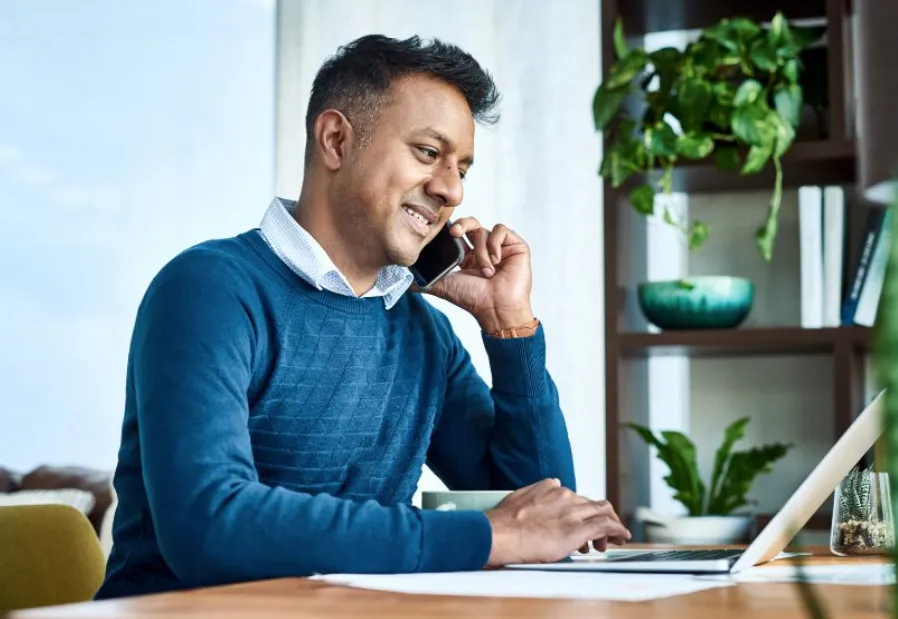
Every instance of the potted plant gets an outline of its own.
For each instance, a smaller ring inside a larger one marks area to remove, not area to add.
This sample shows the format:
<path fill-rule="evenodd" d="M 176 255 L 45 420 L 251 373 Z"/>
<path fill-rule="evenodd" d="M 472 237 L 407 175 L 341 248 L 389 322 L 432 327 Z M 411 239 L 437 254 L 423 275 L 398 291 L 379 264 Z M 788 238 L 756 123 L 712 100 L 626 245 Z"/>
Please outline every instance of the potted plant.
<path fill-rule="evenodd" d="M 749 174 L 758 173 L 772 161 L 776 174 L 766 220 L 756 233 L 756 244 L 765 261 L 771 260 L 783 185 L 782 158 L 794 142 L 803 102 L 801 53 L 824 33 L 823 27 L 798 27 L 789 24 L 779 12 L 767 28 L 749 18 L 727 18 L 706 29 L 682 50 L 670 46 L 650 52 L 638 47 L 628 48 L 620 19 L 615 24 L 613 43 L 616 61 L 594 95 L 593 112 L 596 130 L 608 132 L 609 137 L 599 173 L 617 189 L 635 173 L 642 177 L 628 195 L 631 204 L 640 214 L 653 215 L 656 193 L 671 193 L 673 167 L 683 160 L 698 160 L 712 157 L 718 169 Z M 687 227 L 665 208 L 663 220 L 687 234 L 690 250 L 700 247 L 710 233 L 707 225 L 697 220 Z M 629 94 L 637 93 L 639 109 L 634 116 L 624 104 Z"/>
<path fill-rule="evenodd" d="M 890 495 L 889 478 L 887 473 L 875 471 L 872 465 L 861 471 L 857 466 L 840 483 L 835 490 L 833 516 L 830 547 L 832 552 L 839 556 L 882 554 L 890 554 L 894 546 L 894 525 Z"/>
<path fill-rule="evenodd" d="M 687 517 L 671 518 L 665 516 L 644 518 L 649 541 L 683 544 L 724 544 L 745 542 L 751 527 L 752 515 L 736 512 L 750 503 L 747 494 L 758 475 L 771 472 L 775 462 L 785 456 L 792 444 L 773 443 L 739 451 L 733 451 L 734 444 L 742 438 L 750 418 L 745 417 L 735 421 L 725 429 L 723 440 L 716 453 L 711 477 L 707 487 L 702 480 L 698 470 L 695 445 L 684 433 L 671 430 L 661 431 L 658 436 L 647 427 L 634 423 L 623 424 L 633 430 L 649 445 L 656 449 L 658 458 L 668 466 L 670 473 L 664 480 L 675 493 L 674 498 L 686 508 Z M 644 517 L 648 511 L 641 510 Z"/>

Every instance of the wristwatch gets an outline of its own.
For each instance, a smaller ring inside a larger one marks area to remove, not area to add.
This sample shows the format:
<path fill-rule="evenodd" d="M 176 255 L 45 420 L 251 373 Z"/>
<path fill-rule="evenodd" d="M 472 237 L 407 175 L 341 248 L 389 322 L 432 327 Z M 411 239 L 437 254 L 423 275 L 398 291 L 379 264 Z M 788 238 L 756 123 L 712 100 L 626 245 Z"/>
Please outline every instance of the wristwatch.
<path fill-rule="evenodd" d="M 516 338 L 533 336 L 536 332 L 539 325 L 539 320 L 535 318 L 532 321 L 523 325 L 508 328 L 493 332 L 489 334 L 492 337 L 502 339 Z"/>

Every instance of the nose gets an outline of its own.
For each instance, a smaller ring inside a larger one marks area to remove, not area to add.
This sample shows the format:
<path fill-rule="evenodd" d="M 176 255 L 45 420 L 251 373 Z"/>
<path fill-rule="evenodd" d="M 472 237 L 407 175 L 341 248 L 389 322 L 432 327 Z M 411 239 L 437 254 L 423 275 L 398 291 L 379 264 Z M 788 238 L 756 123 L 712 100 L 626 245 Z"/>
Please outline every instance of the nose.
<path fill-rule="evenodd" d="M 433 175 L 425 187 L 427 194 L 431 197 L 439 200 L 441 206 L 452 207 L 456 207 L 462 202 L 463 196 L 463 185 L 458 171 L 455 166 L 441 166 Z"/>

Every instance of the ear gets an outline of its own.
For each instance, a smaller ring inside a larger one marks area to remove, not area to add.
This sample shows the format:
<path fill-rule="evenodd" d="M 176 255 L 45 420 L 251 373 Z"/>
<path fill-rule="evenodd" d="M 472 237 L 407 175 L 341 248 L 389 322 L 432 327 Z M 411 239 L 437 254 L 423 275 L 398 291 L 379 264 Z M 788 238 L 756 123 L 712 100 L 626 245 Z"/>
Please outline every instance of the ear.
<path fill-rule="evenodd" d="M 337 110 L 329 109 L 320 114 L 316 120 L 314 134 L 318 156 L 325 168 L 334 171 L 340 169 L 351 150 L 355 136 L 351 125 L 346 117 Z"/>

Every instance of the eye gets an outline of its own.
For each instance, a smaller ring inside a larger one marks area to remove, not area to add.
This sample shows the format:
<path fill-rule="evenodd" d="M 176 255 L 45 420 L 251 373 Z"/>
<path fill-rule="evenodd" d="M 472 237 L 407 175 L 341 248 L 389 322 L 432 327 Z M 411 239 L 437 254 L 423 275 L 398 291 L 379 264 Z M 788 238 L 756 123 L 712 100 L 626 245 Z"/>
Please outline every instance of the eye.
<path fill-rule="evenodd" d="M 416 148 L 425 158 L 433 160 L 437 158 L 439 154 L 437 150 L 433 148 L 425 146 L 420 146 Z"/>
<path fill-rule="evenodd" d="M 464 180 L 468 173 L 466 169 L 459 168 L 459 174 L 461 179 Z"/>

